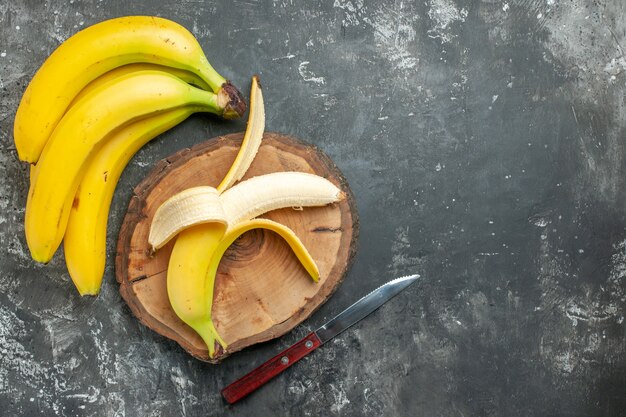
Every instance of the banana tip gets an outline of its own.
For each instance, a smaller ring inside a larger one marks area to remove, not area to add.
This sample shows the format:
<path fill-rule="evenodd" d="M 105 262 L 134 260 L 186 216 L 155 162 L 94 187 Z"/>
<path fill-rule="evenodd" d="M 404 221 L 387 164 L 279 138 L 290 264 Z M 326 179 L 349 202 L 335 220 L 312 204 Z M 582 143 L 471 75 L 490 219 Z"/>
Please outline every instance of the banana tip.
<path fill-rule="evenodd" d="M 99 293 L 100 288 L 98 287 L 99 288 L 82 289 L 78 289 L 80 297 L 96 297 Z"/>
<path fill-rule="evenodd" d="M 31 256 L 34 261 L 43 264 L 47 264 L 51 261 L 53 254 L 51 254 L 36 252 L 31 251 Z"/>

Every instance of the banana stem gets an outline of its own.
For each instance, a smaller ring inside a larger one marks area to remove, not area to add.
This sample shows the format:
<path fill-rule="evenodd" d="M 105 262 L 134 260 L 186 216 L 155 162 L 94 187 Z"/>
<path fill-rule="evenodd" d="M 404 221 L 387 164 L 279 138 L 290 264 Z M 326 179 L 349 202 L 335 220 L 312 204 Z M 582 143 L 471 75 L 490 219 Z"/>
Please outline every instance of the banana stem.
<path fill-rule="evenodd" d="M 218 73 L 212 66 L 209 62 L 205 55 L 200 56 L 200 68 L 198 68 L 198 73 L 203 80 L 207 83 L 210 88 L 214 93 L 218 93 L 222 86 L 222 85 L 228 81 Z"/>
<path fill-rule="evenodd" d="M 243 116 L 246 110 L 246 103 L 244 98 L 240 91 L 228 81 L 225 81 L 217 92 L 218 102 L 224 109 L 222 116 L 227 119 L 234 119 Z"/>
<path fill-rule="evenodd" d="M 228 107 L 228 103 L 218 94 L 203 90 L 197 87 L 189 86 L 193 93 L 193 101 L 192 106 L 197 106 L 201 111 L 213 113 L 226 118 L 234 118 L 232 117 L 226 117 L 233 111 Z"/>
<path fill-rule="evenodd" d="M 210 64 L 204 55 L 201 59 L 201 66 L 198 71 L 201 77 L 218 97 L 218 103 L 220 107 L 224 109 L 222 116 L 227 119 L 233 119 L 241 117 L 245 112 L 247 107 L 243 96 L 239 90 L 217 72 Z"/>
<path fill-rule="evenodd" d="M 215 347 L 216 341 L 224 350 L 227 346 L 226 342 L 223 340 L 215 328 L 213 322 L 209 320 L 193 327 L 195 331 L 199 334 L 207 346 L 210 358 L 215 357 L 216 348 Z"/>

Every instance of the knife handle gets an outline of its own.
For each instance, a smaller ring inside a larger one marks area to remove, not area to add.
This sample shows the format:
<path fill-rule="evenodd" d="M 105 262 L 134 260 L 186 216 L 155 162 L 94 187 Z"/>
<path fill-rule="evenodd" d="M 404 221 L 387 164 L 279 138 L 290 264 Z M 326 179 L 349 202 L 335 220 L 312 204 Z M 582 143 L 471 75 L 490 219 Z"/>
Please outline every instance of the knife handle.
<path fill-rule="evenodd" d="M 301 340 L 264 363 L 252 371 L 232 383 L 222 390 L 221 394 L 228 403 L 232 404 L 238 401 L 254 391 L 276 376 L 296 362 L 317 348 L 322 344 L 318 336 L 313 331 Z"/>

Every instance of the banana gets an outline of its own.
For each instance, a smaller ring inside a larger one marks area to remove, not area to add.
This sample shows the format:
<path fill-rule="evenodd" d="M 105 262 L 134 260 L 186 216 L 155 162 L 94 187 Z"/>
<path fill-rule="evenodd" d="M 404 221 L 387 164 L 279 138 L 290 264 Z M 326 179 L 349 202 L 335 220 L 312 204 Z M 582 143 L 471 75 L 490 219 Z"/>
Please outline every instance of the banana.
<path fill-rule="evenodd" d="M 212 322 L 211 311 L 216 270 L 224 251 L 243 232 L 257 228 L 265 228 L 279 233 L 288 243 L 314 281 L 319 280 L 319 271 L 310 255 L 302 243 L 289 228 L 269 220 L 252 218 L 275 209 L 294 206 L 319 206 L 338 201 L 342 196 L 341 191 L 326 179 L 311 174 L 292 172 L 280 172 L 251 178 L 236 185 L 219 196 L 219 200 L 227 221 L 211 221 L 215 207 L 211 207 L 211 216 L 203 216 L 196 211 L 203 201 L 210 200 L 211 204 L 215 204 L 216 190 L 209 187 L 197 187 L 182 192 L 182 197 L 175 196 L 158 209 L 151 224 L 150 236 L 177 236 L 168 265 L 167 280 L 168 296 L 170 303 L 178 317 L 197 331 L 208 346 L 210 358 L 215 355 L 215 341 L 225 349 L 226 344 L 218 334 Z M 160 247 L 164 241 L 151 241 L 152 247 Z"/>
<path fill-rule="evenodd" d="M 312 174 L 297 172 L 278 172 L 254 177 L 239 183 L 218 196 L 216 189 L 207 186 L 190 188 L 168 199 L 157 209 L 151 224 L 148 241 L 154 250 L 163 246 L 173 237 L 185 229 L 199 224 L 218 221 L 226 225 L 229 230 L 241 223 L 273 210 L 290 207 L 321 206 L 338 201 L 342 198 L 342 192 L 328 180 Z"/>
<path fill-rule="evenodd" d="M 157 210 L 152 220 L 147 242 L 156 250 L 176 236 L 167 271 L 167 290 L 170 303 L 177 316 L 195 330 L 207 345 L 210 357 L 215 357 L 216 345 L 226 349 L 227 345 L 218 333 L 212 321 L 211 312 L 214 286 L 218 265 L 224 253 L 236 238 L 247 231 L 258 228 L 272 230 L 285 239 L 300 262 L 315 282 L 319 280 L 319 271 L 310 254 L 291 229 L 270 220 L 253 218 L 269 211 L 285 207 L 322 206 L 344 198 L 341 190 L 324 178 L 312 174 L 297 172 L 280 172 L 254 177 L 229 187 L 244 176 L 258 150 L 262 139 L 265 122 L 264 104 L 258 77 L 253 77 L 249 119 L 241 148 L 233 164 L 217 189 L 207 186 L 190 188 L 168 199 Z"/>
<path fill-rule="evenodd" d="M 228 344 L 221 338 L 214 325 L 211 313 L 215 280 L 218 266 L 226 250 L 241 234 L 253 229 L 262 228 L 276 232 L 289 244 L 303 266 L 317 283 L 319 276 L 319 271 L 313 259 L 300 240 L 288 227 L 267 219 L 256 219 L 240 223 L 227 231 L 222 223 L 211 223 L 201 224 L 184 230 L 178 236 L 169 260 L 167 275 L 167 288 L 169 300 L 177 316 L 197 332 L 206 344 L 211 358 L 215 356 L 217 343 L 226 350 Z"/>
<path fill-rule="evenodd" d="M 213 69 L 193 35 L 179 24 L 163 18 L 144 16 L 129 16 L 107 20 L 80 31 L 59 46 L 43 64 L 32 79 L 23 96 L 16 114 L 14 128 L 14 140 L 20 159 L 33 163 L 37 162 L 46 143 L 77 94 L 91 82 L 106 72 L 123 65 L 139 62 L 154 63 L 192 72 L 205 82 L 218 97 L 225 117 L 232 118 L 241 116 L 245 110 L 245 104 L 239 91 Z"/>
<path fill-rule="evenodd" d="M 48 262 L 58 247 L 65 231 L 72 203 L 89 158 L 98 150 L 117 129 L 142 118 L 185 107 L 191 107 L 196 111 L 210 112 L 222 115 L 226 108 L 219 104 L 217 95 L 193 87 L 174 76 L 160 71 L 138 71 L 117 78 L 93 90 L 69 110 L 53 131 L 32 174 L 26 209 L 25 228 L 27 242 L 34 260 L 41 262 Z"/>
<path fill-rule="evenodd" d="M 92 81 L 79 92 L 68 106 L 68 110 L 84 97 L 101 86 L 111 81 L 128 74 L 139 71 L 145 71 L 149 70 L 166 72 L 174 76 L 179 78 L 187 83 L 204 90 L 211 91 L 207 83 L 195 74 L 189 71 L 157 64 L 143 63 L 135 63 L 121 66 L 105 73 Z"/>
<path fill-rule="evenodd" d="M 81 295 L 98 295 L 104 273 L 106 257 L 106 238 L 109 210 L 117 183 L 125 167 L 132 157 L 145 143 L 183 121 L 194 112 L 194 107 L 183 107 L 140 120 L 122 128 L 111 136 L 104 145 L 89 162 L 72 205 L 63 240 L 66 264 L 71 278 Z"/>
<path fill-rule="evenodd" d="M 252 78 L 252 84 L 250 98 L 250 105 L 249 120 L 239 153 L 226 175 L 217 188 L 220 193 L 232 186 L 235 182 L 240 180 L 245 174 L 257 153 L 261 143 L 265 126 L 265 117 L 263 95 L 258 75 Z"/>

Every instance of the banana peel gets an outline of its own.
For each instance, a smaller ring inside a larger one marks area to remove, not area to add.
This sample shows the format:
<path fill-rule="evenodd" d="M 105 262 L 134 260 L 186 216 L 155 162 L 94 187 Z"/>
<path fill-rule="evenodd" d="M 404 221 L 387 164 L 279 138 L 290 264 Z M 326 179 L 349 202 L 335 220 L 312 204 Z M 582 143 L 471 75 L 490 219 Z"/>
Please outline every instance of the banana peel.
<path fill-rule="evenodd" d="M 252 79 L 252 84 L 250 98 L 250 102 L 249 119 L 240 150 L 226 175 L 216 189 L 221 193 L 231 187 L 235 182 L 240 180 L 245 174 L 257 153 L 261 143 L 265 126 L 265 117 L 264 104 L 261 85 L 258 76 L 254 75 Z"/>
<path fill-rule="evenodd" d="M 240 223 L 226 232 L 223 224 L 217 223 L 201 224 L 182 231 L 178 236 L 169 260 L 167 275 L 167 291 L 172 307 L 179 318 L 195 330 L 207 345 L 210 357 L 214 357 L 216 350 L 216 343 L 224 349 L 228 347 L 227 343 L 221 338 L 212 320 L 213 291 L 219 264 L 228 247 L 245 232 L 256 229 L 265 229 L 276 233 L 285 240 L 314 282 L 319 282 L 319 271 L 313 259 L 301 241 L 289 227 L 267 219 L 255 219 Z M 198 294 L 198 290 L 203 291 L 203 297 L 194 297 L 189 295 Z"/>
<path fill-rule="evenodd" d="M 166 280 L 168 296 L 171 306 L 178 317 L 196 331 L 207 345 L 210 357 L 215 356 L 215 343 L 226 346 L 225 342 L 216 330 L 212 320 L 211 312 L 214 284 L 214 280 L 207 279 L 207 272 L 211 264 L 213 254 L 218 246 L 226 231 L 225 225 L 220 223 L 205 223 L 183 230 L 177 237 L 169 260 Z"/>

